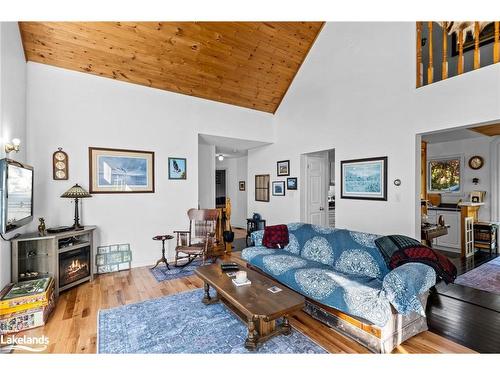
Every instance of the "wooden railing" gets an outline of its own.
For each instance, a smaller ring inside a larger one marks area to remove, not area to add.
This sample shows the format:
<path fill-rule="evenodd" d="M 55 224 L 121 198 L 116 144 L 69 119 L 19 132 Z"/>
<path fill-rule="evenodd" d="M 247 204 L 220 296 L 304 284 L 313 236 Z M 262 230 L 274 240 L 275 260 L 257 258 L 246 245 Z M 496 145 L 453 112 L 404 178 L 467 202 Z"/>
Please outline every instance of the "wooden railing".
<path fill-rule="evenodd" d="M 440 44 L 441 52 L 441 80 L 447 79 L 451 74 L 455 76 L 454 72 L 449 72 L 449 62 L 452 57 L 449 57 L 450 48 L 448 41 L 449 36 L 448 27 L 454 26 L 458 23 L 454 21 L 454 25 L 449 22 L 416 22 L 416 87 L 433 83 L 440 78 L 435 76 L 435 53 L 436 42 Z M 469 29 L 473 27 L 472 33 L 474 41 L 472 70 L 478 69 L 482 66 L 481 61 L 481 47 L 480 38 L 481 28 L 487 23 L 475 21 L 477 22 L 467 22 Z M 464 56 L 464 31 L 462 27 L 451 28 L 456 38 L 456 76 L 465 73 Z M 500 21 L 495 21 L 487 24 L 493 24 L 493 36 L 488 43 L 493 43 L 493 56 L 492 61 L 483 61 L 483 66 L 500 62 Z M 433 31 L 440 29 L 442 37 L 435 41 Z M 426 40 L 423 39 L 424 29 L 424 25 L 426 28 Z M 423 61 L 424 52 L 427 52 L 427 61 Z M 427 69 L 424 68 L 426 62 Z M 466 24 L 461 22 L 457 24 Z M 426 71 L 426 77 L 423 76 Z"/>

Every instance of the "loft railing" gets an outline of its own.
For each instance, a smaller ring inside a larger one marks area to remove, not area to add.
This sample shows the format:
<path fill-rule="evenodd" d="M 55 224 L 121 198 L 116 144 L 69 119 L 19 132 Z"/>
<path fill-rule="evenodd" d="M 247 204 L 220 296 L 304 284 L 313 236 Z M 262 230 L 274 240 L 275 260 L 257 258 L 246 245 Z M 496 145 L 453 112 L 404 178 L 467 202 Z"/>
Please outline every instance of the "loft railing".
<path fill-rule="evenodd" d="M 500 62 L 500 21 L 483 22 L 476 21 L 462 22 L 452 21 L 430 22 L 416 22 L 416 88 L 489 65 Z M 439 55 L 441 59 L 440 63 L 435 61 L 439 59 Z"/>

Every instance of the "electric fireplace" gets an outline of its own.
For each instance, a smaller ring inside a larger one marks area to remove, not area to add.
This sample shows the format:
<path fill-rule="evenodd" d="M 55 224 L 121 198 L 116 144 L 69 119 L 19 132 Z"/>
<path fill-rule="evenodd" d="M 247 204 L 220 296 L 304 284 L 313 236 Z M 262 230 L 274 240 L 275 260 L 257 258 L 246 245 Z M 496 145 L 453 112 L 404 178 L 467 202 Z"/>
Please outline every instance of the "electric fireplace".
<path fill-rule="evenodd" d="M 77 249 L 59 253 L 59 288 L 72 284 L 83 279 L 91 276 L 90 269 L 91 265 L 90 260 L 90 246 L 85 246 Z"/>

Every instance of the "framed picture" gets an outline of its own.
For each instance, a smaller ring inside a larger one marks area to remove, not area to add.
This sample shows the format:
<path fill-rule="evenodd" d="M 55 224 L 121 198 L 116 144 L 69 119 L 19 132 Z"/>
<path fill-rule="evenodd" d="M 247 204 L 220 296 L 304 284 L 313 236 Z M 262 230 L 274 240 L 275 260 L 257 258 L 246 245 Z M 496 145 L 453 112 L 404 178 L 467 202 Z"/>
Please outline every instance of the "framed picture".
<path fill-rule="evenodd" d="M 268 202 L 270 201 L 269 189 L 270 175 L 256 175 L 255 178 L 255 201 Z"/>
<path fill-rule="evenodd" d="M 272 192 L 273 196 L 284 196 L 285 194 L 285 181 L 273 181 L 272 186 Z"/>
<path fill-rule="evenodd" d="M 89 185 L 91 194 L 108 193 L 153 193 L 155 189 L 154 172 L 154 152 L 148 151 L 143 151 L 118 149 L 89 147 Z"/>
<path fill-rule="evenodd" d="M 341 161 L 341 198 L 354 199 L 381 200 L 387 201 L 387 157 L 378 157 L 376 158 L 371 158 L 351 160 Z"/>
<path fill-rule="evenodd" d="M 239 191 L 245 191 L 245 181 L 239 181 Z"/>
<path fill-rule="evenodd" d="M 171 157 L 173 158 L 168 158 L 168 178 L 172 180 L 183 180 L 187 179 L 187 162 L 185 158 L 175 158 Z"/>
<path fill-rule="evenodd" d="M 296 177 L 294 178 L 287 178 L 287 189 L 290 190 L 297 190 L 298 188 L 298 182 Z"/>
<path fill-rule="evenodd" d="M 282 161 L 278 161 L 277 164 L 277 176 L 289 176 L 290 174 L 290 162 L 289 160 L 286 160 Z"/>

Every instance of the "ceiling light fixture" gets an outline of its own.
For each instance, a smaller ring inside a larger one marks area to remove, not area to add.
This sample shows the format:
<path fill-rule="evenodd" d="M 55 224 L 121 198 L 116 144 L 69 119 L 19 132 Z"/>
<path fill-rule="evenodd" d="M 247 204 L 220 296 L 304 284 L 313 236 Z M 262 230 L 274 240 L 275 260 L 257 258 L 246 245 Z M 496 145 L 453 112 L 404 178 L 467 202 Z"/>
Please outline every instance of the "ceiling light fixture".
<path fill-rule="evenodd" d="M 224 155 L 223 154 L 219 154 L 218 157 L 218 159 L 219 161 L 223 161 L 224 159 Z"/>

